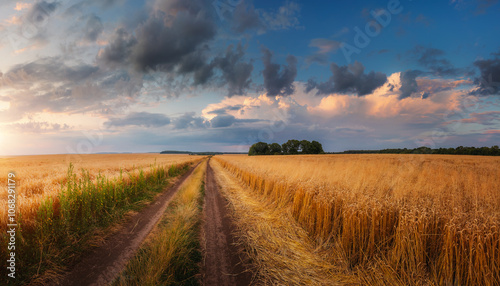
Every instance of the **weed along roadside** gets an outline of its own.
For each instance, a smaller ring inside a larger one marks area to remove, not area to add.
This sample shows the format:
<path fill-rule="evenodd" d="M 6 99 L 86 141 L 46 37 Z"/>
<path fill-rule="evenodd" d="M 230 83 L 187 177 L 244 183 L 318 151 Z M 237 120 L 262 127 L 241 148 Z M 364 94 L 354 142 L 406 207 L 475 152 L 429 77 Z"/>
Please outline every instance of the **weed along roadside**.
<path fill-rule="evenodd" d="M 118 223 L 125 217 L 131 217 L 125 214 L 140 211 L 164 190 L 166 186 L 172 184 L 176 178 L 188 172 L 193 162 L 168 165 L 151 165 L 147 171 L 137 170 L 130 172 L 122 172 L 118 177 L 110 178 L 101 174 L 91 173 L 83 169 L 78 173 L 71 164 L 60 192 L 53 196 L 46 196 L 38 205 L 34 216 L 26 216 L 20 213 L 16 245 L 16 253 L 18 257 L 16 279 L 9 280 L 8 285 L 41 284 L 48 284 L 59 280 L 62 275 L 78 261 L 82 255 L 102 243 L 119 228 Z M 6 245 L 6 236 L 1 235 L 1 245 Z M 2 258 L 6 248 L 1 247 Z M 2 275 L 6 271 L 2 268 Z"/>
<path fill-rule="evenodd" d="M 135 257 L 130 260 L 125 269 L 112 285 L 197 285 L 199 278 L 199 266 L 201 262 L 201 257 L 199 237 L 205 189 L 204 179 L 207 167 L 206 159 L 195 169 L 193 173 L 182 185 L 171 201 L 163 214 L 160 222 L 146 239 Z"/>

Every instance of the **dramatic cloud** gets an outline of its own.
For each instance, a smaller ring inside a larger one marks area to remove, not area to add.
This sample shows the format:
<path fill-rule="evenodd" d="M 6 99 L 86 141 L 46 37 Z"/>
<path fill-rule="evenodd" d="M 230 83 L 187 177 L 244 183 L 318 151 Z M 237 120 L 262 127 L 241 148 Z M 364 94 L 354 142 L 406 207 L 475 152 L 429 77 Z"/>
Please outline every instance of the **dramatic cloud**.
<path fill-rule="evenodd" d="M 113 66 L 126 64 L 129 62 L 129 58 L 132 52 L 133 47 L 137 44 L 137 40 L 123 28 L 118 28 L 115 32 L 108 45 L 104 49 L 99 52 L 98 58 L 106 64 Z"/>
<path fill-rule="evenodd" d="M 272 62 L 272 54 L 269 49 L 263 48 L 262 51 L 263 55 L 263 59 L 264 69 L 262 72 L 264 77 L 264 86 L 267 92 L 268 96 L 274 96 L 281 95 L 285 96 L 290 95 L 294 92 L 294 88 L 293 83 L 297 74 L 297 59 L 292 55 L 287 56 L 286 60 L 288 65 L 284 66 Z"/>
<path fill-rule="evenodd" d="M 496 57 L 495 59 L 479 60 L 475 61 L 474 64 L 480 71 L 480 77 L 475 79 L 475 83 L 479 86 L 473 93 L 479 95 L 500 94 L 500 58 Z"/>
<path fill-rule="evenodd" d="M 108 127 L 136 126 L 151 127 L 161 127 L 170 124 L 170 118 L 169 118 L 163 114 L 156 113 L 140 112 L 133 112 L 122 118 L 110 118 L 107 122 L 103 123 Z"/>
<path fill-rule="evenodd" d="M 409 70 L 411 71 L 401 72 L 400 78 L 401 82 L 400 93 L 400 97 L 401 99 L 409 97 L 414 93 L 418 92 L 419 91 L 418 86 L 416 79 L 416 78 L 422 74 L 422 72 L 418 70 Z"/>
<path fill-rule="evenodd" d="M 234 116 L 230 115 L 218 115 L 215 117 L 210 121 L 213 128 L 217 128 L 228 127 L 234 124 L 236 120 Z"/>
<path fill-rule="evenodd" d="M 253 66 L 252 63 L 247 63 L 240 61 L 243 59 L 244 55 L 243 47 L 239 44 L 234 52 L 232 45 L 227 48 L 226 54 L 222 57 L 218 57 L 214 59 L 213 64 L 221 70 L 224 83 L 228 85 L 228 96 L 239 95 L 243 95 L 245 89 L 249 88 L 251 81 L 250 77 L 253 70 Z"/>
<path fill-rule="evenodd" d="M 207 127 L 207 124 L 203 118 L 199 117 L 197 117 L 195 112 L 187 112 L 181 116 L 173 119 L 172 122 L 174 126 L 175 129 L 186 129 L 190 128 L 194 129 L 205 128 Z"/>
<path fill-rule="evenodd" d="M 101 113 L 112 108 L 119 110 L 135 102 L 138 95 L 143 86 L 142 76 L 132 76 L 125 72 L 106 72 L 96 66 L 66 61 L 61 57 L 52 57 L 48 58 L 41 58 L 32 62 L 15 66 L 0 77 L 0 92 L 8 92 L 10 99 L 10 108 L 2 113 L 2 118 L 9 121 L 21 118 L 27 114 L 42 112 Z"/>
<path fill-rule="evenodd" d="M 441 50 L 433 48 L 429 48 L 418 45 L 410 52 L 415 56 L 418 63 L 422 66 L 427 68 L 431 72 L 435 75 L 440 76 L 454 76 L 459 74 L 460 70 L 455 68 L 450 61 L 444 58 L 445 52 Z"/>
<path fill-rule="evenodd" d="M 205 44 L 215 36 L 216 28 L 212 19 L 204 16 L 202 1 L 158 1 L 155 6 L 158 10 L 151 12 L 150 16 L 145 22 L 140 24 L 135 31 L 135 36 L 121 28 L 116 30 L 114 38 L 106 48 L 100 53 L 99 58 L 105 62 L 114 63 L 130 63 L 138 71 L 158 70 L 171 71 L 183 63 L 199 62 L 200 54 L 199 49 L 203 49 Z M 185 68 L 182 70 L 193 71 Z"/>
<path fill-rule="evenodd" d="M 86 24 L 85 29 L 84 39 L 91 42 L 95 42 L 99 36 L 103 31 L 103 25 L 101 19 L 95 15 L 91 15 L 88 19 Z"/>
<path fill-rule="evenodd" d="M 387 77 L 384 73 L 378 72 L 371 72 L 367 74 L 364 73 L 364 66 L 360 63 L 356 61 L 355 63 L 347 66 L 339 66 L 333 62 L 331 66 L 332 75 L 328 81 L 322 83 L 318 83 L 312 79 L 308 81 L 306 91 L 308 92 L 314 89 L 317 89 L 317 95 L 323 95 L 335 93 L 355 93 L 361 96 L 371 93 L 377 88 L 383 85 L 387 81 Z"/>

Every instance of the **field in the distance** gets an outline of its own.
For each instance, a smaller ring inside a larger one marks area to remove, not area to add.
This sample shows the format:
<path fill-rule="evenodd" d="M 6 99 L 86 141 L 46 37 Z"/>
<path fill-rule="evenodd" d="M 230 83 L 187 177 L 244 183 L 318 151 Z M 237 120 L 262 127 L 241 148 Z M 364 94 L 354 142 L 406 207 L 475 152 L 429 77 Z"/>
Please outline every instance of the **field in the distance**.
<path fill-rule="evenodd" d="M 487 157 L 426 155 L 331 155 L 309 156 L 235 156 L 226 155 L 215 157 L 218 163 L 258 197 L 267 201 L 269 207 L 279 209 L 275 214 L 291 214 L 293 218 L 324 253 L 332 265 L 325 269 L 343 269 L 342 274 L 354 273 L 362 284 L 395 285 L 420 285 L 424 284 L 455 285 L 499 285 L 500 275 L 500 158 Z M 262 261 L 272 260 L 261 257 Z M 305 261 L 295 261 L 299 264 Z"/>

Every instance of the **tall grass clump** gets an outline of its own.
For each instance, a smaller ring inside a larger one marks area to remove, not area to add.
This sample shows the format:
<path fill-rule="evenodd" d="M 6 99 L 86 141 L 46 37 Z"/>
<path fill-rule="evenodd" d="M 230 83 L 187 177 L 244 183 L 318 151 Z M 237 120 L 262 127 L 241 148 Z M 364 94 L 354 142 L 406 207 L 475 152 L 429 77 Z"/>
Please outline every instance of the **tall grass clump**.
<path fill-rule="evenodd" d="M 47 196 L 39 201 L 35 215 L 26 218 L 21 211 L 21 216 L 18 220 L 20 226 L 17 233 L 16 251 L 19 273 L 13 284 L 22 284 L 28 281 L 44 281 L 60 274 L 81 252 L 98 243 L 101 238 L 109 233 L 104 233 L 105 228 L 118 221 L 127 211 L 140 209 L 167 185 L 170 178 L 178 176 L 189 169 L 191 163 L 182 163 L 174 165 L 161 166 L 156 164 L 149 166 L 148 171 L 133 168 L 129 171 L 120 171 L 119 175 L 111 178 L 99 173 L 95 174 L 83 169 L 77 174 L 72 164 L 68 168 L 66 177 L 60 186 L 60 190 L 55 196 Z M 6 249 L 7 237 L 3 233 L 0 238 L 2 247 L 2 255 Z"/>
<path fill-rule="evenodd" d="M 338 253 L 343 252 L 342 258 L 350 271 L 358 275 L 363 284 L 380 285 L 419 285 L 426 284 L 449 285 L 500 285 L 500 191 L 500 160 L 496 158 L 459 156 L 369 155 L 321 156 L 265 156 L 261 157 L 233 156 L 215 157 L 222 166 L 245 185 L 277 207 L 292 213 L 294 218 L 323 249 L 331 249 L 331 261 L 338 259 Z"/>
<path fill-rule="evenodd" d="M 204 180 L 207 164 L 203 163 L 197 167 L 189 181 L 186 181 L 169 205 L 162 219 L 157 227 L 148 237 L 136 256 L 127 264 L 126 268 L 115 281 L 113 285 L 198 285 L 199 264 L 201 260 L 199 237 L 204 191 Z"/>

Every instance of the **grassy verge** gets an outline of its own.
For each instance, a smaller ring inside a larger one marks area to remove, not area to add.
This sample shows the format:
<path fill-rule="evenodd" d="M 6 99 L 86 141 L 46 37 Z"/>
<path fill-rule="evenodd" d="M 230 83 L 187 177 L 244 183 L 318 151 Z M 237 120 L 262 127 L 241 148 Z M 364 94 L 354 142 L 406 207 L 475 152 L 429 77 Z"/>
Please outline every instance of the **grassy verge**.
<path fill-rule="evenodd" d="M 16 247 L 17 267 L 16 279 L 8 279 L 8 285 L 21 285 L 28 282 L 44 284 L 64 271 L 66 266 L 71 264 L 82 252 L 99 243 L 99 239 L 109 234 L 109 227 L 118 222 L 127 212 L 140 210 L 148 202 L 161 192 L 168 183 L 170 178 L 178 176 L 189 170 L 190 164 L 181 164 L 169 166 L 152 166 L 151 171 L 147 172 L 140 171 L 123 175 L 116 179 L 110 179 L 99 174 L 94 179 L 86 170 L 81 170 L 81 176 L 76 175 L 71 164 L 68 172 L 66 182 L 61 191 L 55 198 L 47 198 L 43 200 L 38 209 L 36 218 L 28 221 L 21 217 L 16 236 Z M 6 248 L 7 238 L 3 233 L 0 239 L 2 247 L 2 253 Z M 2 276 L 6 278 L 5 269 L 2 269 Z"/>
<path fill-rule="evenodd" d="M 199 239 L 199 234 L 201 222 L 201 215 L 204 193 L 204 178 L 207 164 L 203 163 L 197 167 L 189 180 L 185 182 L 168 207 L 163 218 L 155 230 L 148 236 L 147 240 L 137 254 L 127 265 L 126 269 L 116 280 L 113 285 L 198 285 L 198 269 L 201 258 Z"/>

